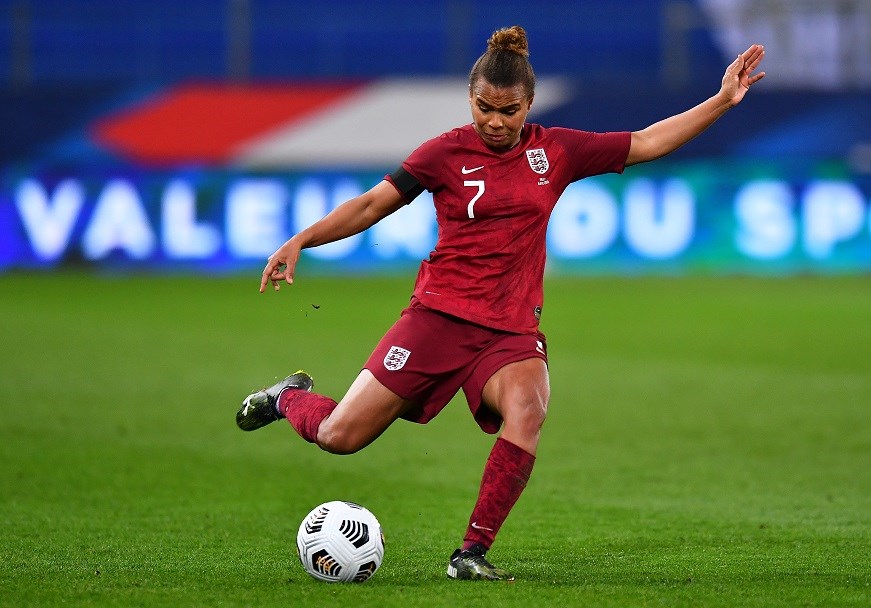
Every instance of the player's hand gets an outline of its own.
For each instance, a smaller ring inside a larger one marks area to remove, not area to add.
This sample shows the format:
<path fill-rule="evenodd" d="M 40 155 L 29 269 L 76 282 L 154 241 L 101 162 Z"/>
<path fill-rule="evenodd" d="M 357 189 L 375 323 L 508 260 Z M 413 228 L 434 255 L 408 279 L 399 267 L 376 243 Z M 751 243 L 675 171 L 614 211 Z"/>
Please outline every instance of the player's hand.
<path fill-rule="evenodd" d="M 736 58 L 727 68 L 722 81 L 721 92 L 733 107 L 741 102 L 749 88 L 765 76 L 765 72 L 753 73 L 759 65 L 765 54 L 764 47 L 759 44 L 753 44 Z"/>
<path fill-rule="evenodd" d="M 290 239 L 270 256 L 262 274 L 261 282 L 259 291 L 262 293 L 266 291 L 267 284 L 271 282 L 274 290 L 277 291 L 280 289 L 280 282 L 284 281 L 288 284 L 293 284 L 295 269 L 300 253 L 300 248 L 296 243 L 294 239 Z"/>

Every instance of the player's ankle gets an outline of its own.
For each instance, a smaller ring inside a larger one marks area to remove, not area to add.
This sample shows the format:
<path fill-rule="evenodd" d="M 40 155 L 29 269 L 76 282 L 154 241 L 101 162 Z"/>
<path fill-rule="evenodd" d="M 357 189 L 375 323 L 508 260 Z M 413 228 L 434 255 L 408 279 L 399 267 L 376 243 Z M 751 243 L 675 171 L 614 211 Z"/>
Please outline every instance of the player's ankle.
<path fill-rule="evenodd" d="M 489 548 L 479 542 L 473 541 L 464 541 L 462 548 L 463 551 L 468 551 L 481 556 L 485 556 Z"/>

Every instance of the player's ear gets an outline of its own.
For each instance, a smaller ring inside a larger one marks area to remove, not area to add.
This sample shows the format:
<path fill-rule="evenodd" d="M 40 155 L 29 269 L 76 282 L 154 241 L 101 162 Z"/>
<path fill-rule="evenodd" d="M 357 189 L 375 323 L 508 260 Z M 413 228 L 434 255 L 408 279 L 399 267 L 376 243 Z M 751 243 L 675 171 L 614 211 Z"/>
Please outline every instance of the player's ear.
<path fill-rule="evenodd" d="M 534 94 L 528 97 L 528 110 L 532 108 L 534 98 Z"/>

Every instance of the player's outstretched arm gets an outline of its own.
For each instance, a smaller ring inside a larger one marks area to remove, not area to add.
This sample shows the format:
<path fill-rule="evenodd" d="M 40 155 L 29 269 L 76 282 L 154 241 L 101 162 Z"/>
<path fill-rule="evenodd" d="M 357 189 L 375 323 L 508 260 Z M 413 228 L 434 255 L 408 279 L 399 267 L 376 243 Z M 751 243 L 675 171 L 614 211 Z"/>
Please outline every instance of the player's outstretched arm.
<path fill-rule="evenodd" d="M 670 153 L 700 134 L 730 109 L 742 101 L 749 88 L 765 76 L 765 72 L 754 73 L 765 55 L 763 45 L 754 44 L 736 58 L 726 69 L 719 92 L 715 95 L 696 106 L 680 114 L 667 118 L 631 135 L 630 149 L 626 164 L 630 165 L 650 161 Z"/>
<path fill-rule="evenodd" d="M 296 266 L 302 249 L 334 242 L 361 232 L 365 230 L 404 205 L 404 200 L 395 187 L 386 181 L 382 181 L 367 192 L 343 203 L 319 221 L 292 237 L 270 256 L 264 269 L 260 286 L 260 293 L 264 292 L 268 283 L 272 283 L 274 290 L 278 290 L 282 280 L 292 285 Z"/>

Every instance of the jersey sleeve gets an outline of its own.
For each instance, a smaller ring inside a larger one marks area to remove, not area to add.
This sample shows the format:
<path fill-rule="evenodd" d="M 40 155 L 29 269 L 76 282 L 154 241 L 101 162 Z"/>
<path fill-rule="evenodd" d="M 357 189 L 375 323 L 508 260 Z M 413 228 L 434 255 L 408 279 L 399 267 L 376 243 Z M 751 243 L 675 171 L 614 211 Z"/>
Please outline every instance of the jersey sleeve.
<path fill-rule="evenodd" d="M 607 173 L 623 173 L 628 156 L 631 139 L 631 132 L 592 132 L 561 128 L 556 128 L 553 133 L 561 140 L 565 150 L 572 175 L 572 182 L 587 177 Z"/>
<path fill-rule="evenodd" d="M 384 180 L 393 185 L 402 197 L 405 203 L 409 204 L 418 196 L 423 192 L 424 188 L 415 177 L 407 172 L 401 165 L 393 172 L 384 176 Z"/>
<path fill-rule="evenodd" d="M 424 189 L 433 192 L 440 183 L 441 166 L 444 158 L 442 136 L 425 142 L 415 150 L 408 157 L 397 170 L 385 177 L 400 193 L 408 204 L 421 193 Z"/>
<path fill-rule="evenodd" d="M 402 164 L 402 168 L 417 179 L 420 184 L 427 190 L 432 192 L 440 185 L 441 181 L 442 166 L 444 161 L 445 135 L 426 141 L 412 152 Z"/>

